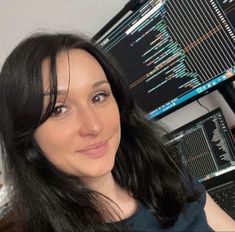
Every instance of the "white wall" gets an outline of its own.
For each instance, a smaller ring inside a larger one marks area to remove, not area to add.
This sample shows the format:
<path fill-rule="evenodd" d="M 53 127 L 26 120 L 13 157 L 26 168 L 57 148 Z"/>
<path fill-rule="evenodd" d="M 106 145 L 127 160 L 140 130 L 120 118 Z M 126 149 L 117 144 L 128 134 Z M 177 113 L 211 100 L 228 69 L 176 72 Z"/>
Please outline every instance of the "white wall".
<path fill-rule="evenodd" d="M 127 0 L 0 0 L 0 60 L 0 69 L 6 57 L 16 44 L 27 35 L 37 31 L 66 31 L 81 32 L 91 37 L 129 1 Z M 173 113 L 163 119 L 165 123 L 169 124 L 172 129 L 174 129 L 206 113 L 206 111 L 196 103 L 193 103 Z M 213 92 L 213 93 L 201 99 L 200 101 L 211 110 L 221 106 L 229 125 L 235 125 L 235 118 L 232 112 L 218 92 Z"/>
<path fill-rule="evenodd" d="M 0 0 L 0 69 L 7 55 L 21 39 L 35 31 L 67 31 L 82 32 L 89 36 L 92 36 L 126 4 L 129 0 Z"/>
<path fill-rule="evenodd" d="M 195 101 L 194 102 L 190 104 L 183 107 L 169 115 L 163 118 L 162 121 L 168 125 L 170 129 L 175 129 L 198 117 L 202 116 L 203 114 L 207 113 L 207 110 L 203 108 Z M 219 107 L 221 108 L 226 120 L 230 127 L 235 126 L 235 118 L 234 114 L 226 102 L 218 91 L 215 91 L 199 99 L 200 103 L 208 108 L 210 111 Z"/>

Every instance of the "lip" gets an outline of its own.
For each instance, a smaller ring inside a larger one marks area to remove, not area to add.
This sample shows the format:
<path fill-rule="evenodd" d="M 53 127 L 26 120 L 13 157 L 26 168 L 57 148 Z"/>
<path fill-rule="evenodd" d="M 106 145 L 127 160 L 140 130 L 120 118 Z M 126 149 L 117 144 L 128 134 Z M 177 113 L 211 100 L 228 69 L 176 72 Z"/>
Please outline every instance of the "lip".
<path fill-rule="evenodd" d="M 107 150 L 108 146 L 108 142 L 106 141 L 101 141 L 103 142 L 96 143 L 83 148 L 77 151 L 80 153 L 88 156 L 90 156 L 96 158 L 103 156 Z"/>

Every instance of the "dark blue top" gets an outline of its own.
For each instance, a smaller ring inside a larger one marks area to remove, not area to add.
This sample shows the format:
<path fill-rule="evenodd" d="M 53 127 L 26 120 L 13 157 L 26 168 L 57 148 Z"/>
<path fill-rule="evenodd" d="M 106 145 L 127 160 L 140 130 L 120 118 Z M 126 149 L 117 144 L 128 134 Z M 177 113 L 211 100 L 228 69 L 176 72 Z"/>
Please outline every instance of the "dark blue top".
<path fill-rule="evenodd" d="M 196 201 L 186 205 L 184 210 L 181 214 L 178 219 L 175 223 L 173 227 L 166 229 L 161 228 L 160 224 L 156 218 L 144 205 L 140 203 L 138 210 L 130 217 L 122 221 L 129 229 L 129 231 L 139 231 L 143 232 L 147 231 L 170 232 L 181 231 L 185 231 L 189 232 L 193 231 L 197 232 L 210 231 L 214 231 L 208 226 L 204 210 L 206 199 L 206 192 L 204 188 L 201 183 L 196 183 L 195 187 L 201 194 L 200 198 Z"/>

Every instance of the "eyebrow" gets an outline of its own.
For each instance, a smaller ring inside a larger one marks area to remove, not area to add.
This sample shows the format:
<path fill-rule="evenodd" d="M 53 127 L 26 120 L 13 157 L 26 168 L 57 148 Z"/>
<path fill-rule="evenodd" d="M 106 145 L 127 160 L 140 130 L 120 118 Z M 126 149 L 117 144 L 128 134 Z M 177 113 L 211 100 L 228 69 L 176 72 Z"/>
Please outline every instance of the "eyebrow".
<path fill-rule="evenodd" d="M 92 88 L 95 88 L 105 83 L 108 84 L 110 83 L 106 80 L 102 80 L 95 82 L 92 86 Z"/>
<path fill-rule="evenodd" d="M 101 85 L 107 83 L 105 84 L 109 84 L 110 83 L 106 80 L 102 80 L 98 81 L 94 83 L 93 82 L 92 88 L 95 88 Z M 64 90 L 62 89 L 57 91 L 57 95 L 66 95 L 67 94 L 67 90 Z M 47 96 L 51 94 L 51 92 L 49 91 L 47 91 L 42 94 L 45 96 Z"/>

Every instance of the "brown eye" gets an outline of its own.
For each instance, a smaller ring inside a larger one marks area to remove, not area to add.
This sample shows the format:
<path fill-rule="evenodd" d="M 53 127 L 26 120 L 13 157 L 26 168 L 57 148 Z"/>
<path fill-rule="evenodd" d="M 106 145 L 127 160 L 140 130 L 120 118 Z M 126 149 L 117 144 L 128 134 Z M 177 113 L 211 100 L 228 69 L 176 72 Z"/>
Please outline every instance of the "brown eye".
<path fill-rule="evenodd" d="M 67 108 L 64 106 L 58 106 L 54 108 L 52 112 L 51 116 L 55 117 L 59 116 L 63 114 L 67 111 Z"/>
<path fill-rule="evenodd" d="M 108 93 L 102 92 L 97 94 L 92 98 L 92 102 L 95 103 L 99 103 L 105 101 L 106 99 L 109 95 Z"/>

